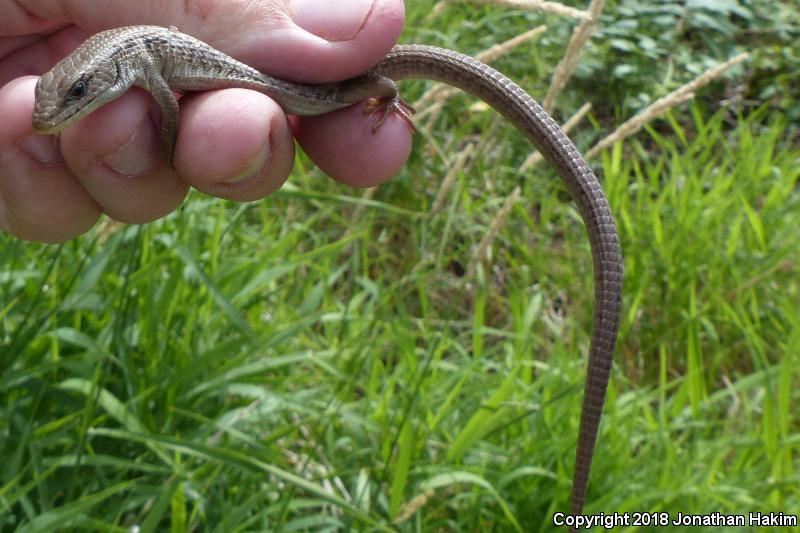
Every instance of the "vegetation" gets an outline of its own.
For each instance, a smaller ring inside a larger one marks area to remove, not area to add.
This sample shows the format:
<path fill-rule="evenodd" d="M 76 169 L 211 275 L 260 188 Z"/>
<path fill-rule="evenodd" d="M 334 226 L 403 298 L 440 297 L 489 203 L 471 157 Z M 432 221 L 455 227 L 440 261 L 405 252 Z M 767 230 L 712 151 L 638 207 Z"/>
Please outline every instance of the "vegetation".
<path fill-rule="evenodd" d="M 370 197 L 327 180 L 305 160 L 299 160 L 290 183 L 266 201 L 242 205 L 193 194 L 183 209 L 154 224 L 127 227 L 104 221 L 83 238 L 55 247 L 0 237 L 0 530 L 203 531 L 280 530 L 551 531 L 553 513 L 567 510 L 592 305 L 591 264 L 584 227 L 560 185 L 542 164 L 526 175 L 521 196 L 491 247 L 492 258 L 467 277 L 468 260 L 518 179 L 517 168 L 530 149 L 515 133 L 459 96 L 418 144 L 404 172 Z M 800 150 L 786 108 L 798 95 L 779 91 L 797 77 L 786 68 L 797 26 L 763 27 L 766 2 L 707 1 L 689 6 L 730 6 L 730 13 L 702 20 L 731 27 L 726 32 L 663 31 L 670 23 L 646 12 L 647 2 L 608 2 L 603 25 L 560 104 L 596 103 L 593 125 L 582 124 L 574 136 L 584 148 L 638 108 L 640 94 L 658 97 L 659 80 L 691 78 L 686 61 L 724 60 L 733 53 L 738 39 L 774 39 L 739 71 L 594 160 L 618 219 L 626 260 L 625 315 L 585 512 L 791 513 L 800 508 L 800 387 Z M 432 22 L 422 2 L 410 2 L 408 40 L 426 41 L 475 53 L 544 19 L 499 7 L 450 6 Z M 497 63 L 537 94 L 543 94 L 573 24 L 547 15 L 551 29 L 541 47 L 513 52 Z M 458 175 L 442 209 L 431 210 L 440 181 L 467 140 L 479 143 L 478 153 Z M 731 86 L 774 68 L 785 73 L 756 83 L 737 107 L 722 104 Z M 636 20 L 627 37 L 614 33 L 614 16 Z M 673 43 L 672 66 L 661 61 L 662 37 Z M 612 73 L 608 96 L 597 82 L 599 68 Z M 782 2 L 788 20 L 798 21 L 798 8 Z M 638 48 L 624 52 L 615 40 L 628 39 Z M 404 91 L 413 100 L 422 86 L 411 84 Z"/>

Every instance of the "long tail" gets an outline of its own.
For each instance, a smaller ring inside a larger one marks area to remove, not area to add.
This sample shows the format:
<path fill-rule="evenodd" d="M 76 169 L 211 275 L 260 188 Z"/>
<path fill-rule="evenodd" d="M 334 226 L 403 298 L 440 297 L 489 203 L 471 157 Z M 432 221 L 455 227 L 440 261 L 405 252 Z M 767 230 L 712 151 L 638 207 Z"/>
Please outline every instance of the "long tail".
<path fill-rule="evenodd" d="M 483 100 L 504 116 L 529 139 L 561 176 L 578 207 L 588 232 L 593 260 L 595 301 L 592 333 L 576 456 L 571 504 L 571 514 L 580 514 L 583 508 L 591 465 L 620 323 L 623 260 L 613 215 L 599 181 L 571 141 L 558 125 L 536 101 L 515 83 L 494 69 L 473 58 L 450 50 L 422 45 L 401 45 L 396 47 L 370 72 L 397 80 L 411 78 L 431 79 L 455 86 Z"/>

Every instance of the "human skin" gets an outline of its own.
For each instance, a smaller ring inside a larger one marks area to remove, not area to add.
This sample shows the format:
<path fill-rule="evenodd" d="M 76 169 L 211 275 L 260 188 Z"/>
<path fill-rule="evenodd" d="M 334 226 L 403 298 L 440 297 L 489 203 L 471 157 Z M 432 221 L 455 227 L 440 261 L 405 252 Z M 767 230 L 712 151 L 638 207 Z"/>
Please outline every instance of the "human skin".
<path fill-rule="evenodd" d="M 382 58 L 395 42 L 404 21 L 402 0 L 269 0 L 216 0 L 172 2 L 114 2 L 110 0 L 0 0 L 0 118 L 0 230 L 22 239 L 45 242 L 64 242 L 91 229 L 102 213 L 125 223 L 146 223 L 162 217 L 180 206 L 190 186 L 216 197 L 242 201 L 255 201 L 279 189 L 290 173 L 294 157 L 293 133 L 310 157 L 332 178 L 353 186 L 375 186 L 392 176 L 404 163 L 411 148 L 411 127 L 395 115 L 373 134 L 374 117 L 363 115 L 363 104 L 318 117 L 286 117 L 278 105 L 265 95 L 242 88 L 187 94 L 180 99 L 181 115 L 173 168 L 165 165 L 159 139 L 160 110 L 148 93 L 137 87 L 61 132 L 58 137 L 33 134 L 31 120 L 36 79 L 90 35 L 106 28 L 138 24 L 172 25 L 275 77 L 308 83 L 332 82 L 358 75 Z"/>

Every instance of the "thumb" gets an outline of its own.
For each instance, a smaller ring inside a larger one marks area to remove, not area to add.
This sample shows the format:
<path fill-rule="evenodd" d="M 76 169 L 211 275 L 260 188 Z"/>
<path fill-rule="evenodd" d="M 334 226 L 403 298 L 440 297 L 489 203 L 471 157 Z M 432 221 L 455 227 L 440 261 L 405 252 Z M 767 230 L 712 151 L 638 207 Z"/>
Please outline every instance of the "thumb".
<path fill-rule="evenodd" d="M 342 0 L 338 3 L 327 0 L 269 0 L 258 2 L 247 0 L 218 0 L 171 2 L 145 0 L 138 2 L 123 2 L 107 0 L 42 0 L 31 6 L 24 23 L 29 26 L 46 25 L 53 31 L 71 25 L 78 27 L 83 36 L 109 28 L 136 24 L 171 25 L 258 69 L 277 77 L 312 83 L 335 81 L 360 74 L 384 56 L 394 43 L 401 30 L 404 14 L 402 0 Z M 13 1 L 0 0 L 0 5 Z"/>

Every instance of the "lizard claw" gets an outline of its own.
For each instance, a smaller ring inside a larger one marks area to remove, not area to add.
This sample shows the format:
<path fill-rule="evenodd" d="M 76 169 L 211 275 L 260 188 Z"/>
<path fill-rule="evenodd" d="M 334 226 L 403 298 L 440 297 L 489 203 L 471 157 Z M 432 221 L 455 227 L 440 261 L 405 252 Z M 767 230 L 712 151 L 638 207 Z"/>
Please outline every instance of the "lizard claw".
<path fill-rule="evenodd" d="M 414 132 L 418 131 L 412 122 L 411 117 L 415 112 L 414 108 L 399 96 L 395 96 L 390 98 L 371 98 L 367 100 L 363 113 L 366 114 L 381 113 L 378 121 L 373 125 L 372 130 L 373 134 L 384 124 L 388 117 L 393 112 L 398 113 L 411 127 Z"/>

